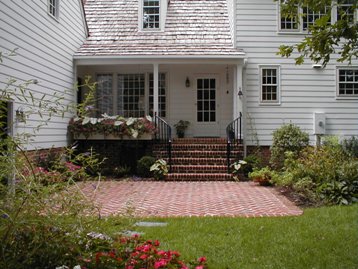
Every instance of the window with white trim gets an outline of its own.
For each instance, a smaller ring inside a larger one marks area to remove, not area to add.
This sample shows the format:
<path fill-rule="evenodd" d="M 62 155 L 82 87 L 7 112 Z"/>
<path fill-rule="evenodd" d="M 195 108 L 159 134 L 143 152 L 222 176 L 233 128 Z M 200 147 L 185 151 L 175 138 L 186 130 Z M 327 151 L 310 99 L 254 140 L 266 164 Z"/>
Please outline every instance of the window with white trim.
<path fill-rule="evenodd" d="M 280 92 L 279 86 L 280 88 L 279 79 L 279 67 L 277 66 L 261 66 L 260 69 L 260 99 L 261 103 L 272 103 L 276 104 L 279 103 L 279 90 Z"/>
<path fill-rule="evenodd" d="M 166 74 L 164 73 L 159 73 L 158 88 L 158 95 L 159 101 L 158 99 L 159 113 L 158 111 L 159 117 L 165 118 L 166 116 Z M 154 102 L 153 87 L 154 83 L 153 78 L 154 78 L 153 73 L 150 73 L 149 76 L 149 115 L 153 116 L 153 110 Z"/>
<path fill-rule="evenodd" d="M 295 7 L 297 8 L 297 17 L 286 17 L 281 14 L 281 7 L 280 9 L 279 16 L 280 24 L 279 29 L 282 31 L 298 31 L 299 29 L 298 17 L 299 13 L 299 7 Z M 281 0 L 280 3 L 283 3 L 284 1 L 285 0 Z"/>
<path fill-rule="evenodd" d="M 322 17 L 327 15 L 330 10 L 327 6 L 323 11 L 314 11 L 306 7 L 303 7 L 302 10 L 302 30 L 305 31 L 309 31 L 309 28 L 314 24 L 316 20 L 321 18 Z"/>
<path fill-rule="evenodd" d="M 96 90 L 97 100 L 97 116 L 100 116 L 105 113 L 109 115 L 113 115 L 113 78 L 112 74 L 101 74 L 97 75 L 97 86 Z"/>
<path fill-rule="evenodd" d="M 329 18 L 328 23 L 334 23 L 338 20 L 347 19 L 351 24 L 357 21 L 358 14 L 356 0 L 339 0 L 333 1 L 332 6 L 327 6 L 323 9 L 325 10 L 315 11 L 304 6 L 297 6 L 297 17 L 285 17 L 281 14 L 281 10 L 280 3 L 282 3 L 286 0 L 281 0 L 278 5 L 279 11 L 279 16 L 278 20 L 279 26 L 279 31 L 284 32 L 296 32 L 305 33 L 309 32 L 310 28 L 315 22 L 316 20 L 321 18 L 329 13 Z"/>
<path fill-rule="evenodd" d="M 97 89 L 96 93 L 97 101 L 97 105 L 96 109 L 98 117 L 105 113 L 109 115 L 120 115 L 124 117 L 142 117 L 146 115 L 153 115 L 153 73 L 146 74 L 142 73 L 138 74 L 118 74 L 116 83 L 113 82 L 113 74 L 101 74 L 97 75 Z M 166 108 L 166 94 L 167 90 L 166 73 L 159 73 L 159 85 L 158 89 L 159 93 L 159 116 L 166 117 L 167 113 Z"/>
<path fill-rule="evenodd" d="M 118 95 L 117 106 L 118 114 L 127 117 L 145 117 L 145 74 L 119 74 L 118 77 Z"/>
<path fill-rule="evenodd" d="M 338 0 L 337 5 L 337 15 L 336 19 L 339 20 L 345 19 L 349 21 L 350 23 L 354 23 L 355 21 L 355 13 L 357 12 L 354 8 L 354 4 L 355 4 L 357 0 Z"/>
<path fill-rule="evenodd" d="M 160 0 L 143 0 L 143 29 L 160 29 Z"/>
<path fill-rule="evenodd" d="M 58 19 L 59 13 L 59 1 L 61 0 L 48 0 L 48 13 L 55 18 Z"/>
<path fill-rule="evenodd" d="M 338 97 L 358 97 L 358 67 L 354 67 L 356 68 L 338 68 L 337 71 L 337 93 Z"/>

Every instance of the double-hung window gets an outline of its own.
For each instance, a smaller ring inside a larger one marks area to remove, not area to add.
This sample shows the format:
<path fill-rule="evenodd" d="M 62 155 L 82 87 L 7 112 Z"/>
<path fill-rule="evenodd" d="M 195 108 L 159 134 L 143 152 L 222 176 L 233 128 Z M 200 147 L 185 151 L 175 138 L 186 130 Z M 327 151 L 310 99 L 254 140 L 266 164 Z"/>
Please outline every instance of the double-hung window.
<path fill-rule="evenodd" d="M 57 19 L 58 19 L 59 15 L 59 1 L 61 0 L 48 0 L 48 13 L 53 17 Z"/>
<path fill-rule="evenodd" d="M 316 20 L 320 19 L 324 16 L 328 16 L 328 23 L 334 23 L 338 20 L 347 19 L 350 23 L 354 23 L 357 19 L 357 9 L 354 7 L 357 7 L 356 0 L 333 0 L 331 6 L 327 6 L 322 10 L 313 10 L 305 6 L 296 6 L 294 10 L 293 9 L 294 16 L 290 17 L 286 17 L 282 14 L 281 10 L 281 6 L 279 4 L 279 31 L 284 32 L 294 32 L 305 33 L 309 32 L 311 26 L 313 26 Z M 280 3 L 284 3 L 285 0 L 281 0 Z"/>
<path fill-rule="evenodd" d="M 356 0 L 338 0 L 337 5 L 337 13 L 336 11 L 337 16 L 337 20 L 344 20 L 342 19 L 348 20 L 349 23 L 354 23 L 356 19 L 355 17 L 357 16 L 357 10 L 355 10 L 354 5 L 355 4 L 357 8 L 357 5 Z"/>
<path fill-rule="evenodd" d="M 330 12 L 328 7 L 327 6 L 324 10 L 318 11 L 314 11 L 306 7 L 303 7 L 302 10 L 302 31 L 309 31 L 310 28 L 315 22 L 317 20 L 324 16 L 325 16 Z"/>
<path fill-rule="evenodd" d="M 160 0 L 143 0 L 143 29 L 160 29 Z"/>
<path fill-rule="evenodd" d="M 279 104 L 280 102 L 280 81 L 279 70 L 280 70 L 279 66 L 260 66 L 260 102 L 264 104 Z"/>
<path fill-rule="evenodd" d="M 340 97 L 358 97 L 358 67 L 340 67 L 342 68 L 337 68 L 337 96 Z"/>

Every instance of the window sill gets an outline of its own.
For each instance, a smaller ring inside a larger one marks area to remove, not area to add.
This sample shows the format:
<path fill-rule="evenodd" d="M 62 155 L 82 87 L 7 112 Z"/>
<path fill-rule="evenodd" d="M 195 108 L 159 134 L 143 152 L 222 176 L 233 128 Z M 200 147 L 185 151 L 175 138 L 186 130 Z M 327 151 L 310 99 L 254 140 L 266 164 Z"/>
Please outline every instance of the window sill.
<path fill-rule="evenodd" d="M 47 13 L 49 17 L 50 17 L 58 23 L 60 23 L 59 18 L 55 16 L 51 15 L 53 14 Z"/>
<path fill-rule="evenodd" d="M 280 35 L 292 35 L 299 36 L 306 35 L 310 34 L 308 32 L 294 31 L 277 31 L 277 34 Z"/>
<path fill-rule="evenodd" d="M 260 101 L 259 106 L 281 106 L 281 103 L 265 103 L 261 102 Z"/>
<path fill-rule="evenodd" d="M 358 100 L 358 96 L 345 96 L 347 97 L 343 96 L 337 96 L 335 99 L 339 101 L 340 100 Z"/>

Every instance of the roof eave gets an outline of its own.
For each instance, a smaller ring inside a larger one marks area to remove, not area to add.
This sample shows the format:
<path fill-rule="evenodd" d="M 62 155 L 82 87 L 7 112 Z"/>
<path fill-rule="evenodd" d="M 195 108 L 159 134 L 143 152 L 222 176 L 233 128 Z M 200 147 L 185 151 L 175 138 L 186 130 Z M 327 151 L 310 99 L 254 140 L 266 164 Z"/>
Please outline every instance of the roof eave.
<path fill-rule="evenodd" d="M 200 61 L 204 61 L 219 62 L 231 62 L 235 63 L 246 59 L 246 55 L 244 52 L 240 52 L 234 55 L 74 55 L 74 58 L 73 58 L 77 65 L 91 65 L 114 64 L 131 63 L 135 64 L 140 63 L 144 64 L 149 63 L 165 63 L 172 62 L 185 63 L 185 61 L 191 62 Z"/>

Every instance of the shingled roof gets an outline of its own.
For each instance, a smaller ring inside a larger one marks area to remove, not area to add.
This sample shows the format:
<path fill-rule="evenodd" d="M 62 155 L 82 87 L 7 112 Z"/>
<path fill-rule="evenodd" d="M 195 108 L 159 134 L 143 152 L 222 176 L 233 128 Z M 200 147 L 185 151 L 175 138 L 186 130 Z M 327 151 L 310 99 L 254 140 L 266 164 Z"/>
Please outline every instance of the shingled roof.
<path fill-rule="evenodd" d="M 164 31 L 139 31 L 138 14 L 138 9 L 139 5 L 138 0 L 87 0 L 85 6 L 86 16 L 89 29 L 89 36 L 85 42 L 75 55 L 78 56 L 177 56 L 238 56 L 244 54 L 241 50 L 234 48 L 230 28 L 227 0 L 171 0 L 168 7 Z"/>

